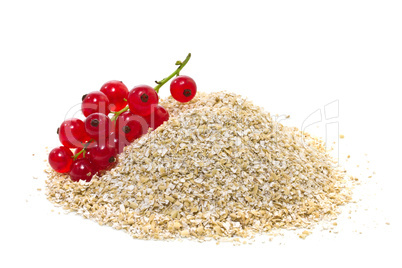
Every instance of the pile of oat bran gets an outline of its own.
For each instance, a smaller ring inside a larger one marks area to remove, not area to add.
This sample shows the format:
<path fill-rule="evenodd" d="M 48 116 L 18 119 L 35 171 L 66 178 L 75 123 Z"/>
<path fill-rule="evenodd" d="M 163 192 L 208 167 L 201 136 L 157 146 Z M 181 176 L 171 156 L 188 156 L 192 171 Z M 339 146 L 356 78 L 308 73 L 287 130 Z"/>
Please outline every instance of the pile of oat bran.
<path fill-rule="evenodd" d="M 146 239 L 167 239 L 179 237 L 190 237 L 199 239 L 231 237 L 235 236 L 248 237 L 258 233 L 268 232 L 273 228 L 308 227 L 313 223 L 328 217 L 337 217 L 338 206 L 350 201 L 350 191 L 347 184 L 350 179 L 344 172 L 336 168 L 332 159 L 326 153 L 323 143 L 307 134 L 273 121 L 270 115 L 240 96 L 225 91 L 210 94 L 200 93 L 189 104 L 180 104 L 170 97 L 160 103 L 170 111 L 170 120 L 156 130 L 137 140 L 120 155 L 118 165 L 99 178 L 95 177 L 91 182 L 73 183 L 67 176 L 50 171 L 47 182 L 47 194 L 50 201 L 93 220 L 117 229 L 124 229 L 134 237 Z"/>

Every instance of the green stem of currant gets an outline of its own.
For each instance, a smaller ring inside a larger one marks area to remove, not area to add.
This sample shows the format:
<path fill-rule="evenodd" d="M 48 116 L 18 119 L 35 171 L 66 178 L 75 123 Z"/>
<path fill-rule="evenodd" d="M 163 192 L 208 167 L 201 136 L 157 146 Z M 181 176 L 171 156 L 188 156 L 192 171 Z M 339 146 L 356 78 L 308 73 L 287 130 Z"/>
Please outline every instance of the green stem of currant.
<path fill-rule="evenodd" d="M 191 57 L 191 53 L 189 53 L 183 62 L 179 61 L 178 60 L 175 64 L 180 66 L 171 74 L 171 75 L 165 78 L 160 81 L 156 81 L 157 85 L 154 88 L 157 93 L 159 93 L 159 89 L 166 83 L 176 75 L 177 76 L 178 76 L 180 72 L 188 62 L 189 61 Z M 119 115 L 128 110 L 129 110 L 129 106 L 127 105 L 126 107 L 121 110 L 117 112 L 111 112 L 114 114 L 111 120 L 112 121 L 116 121 Z M 81 152 L 77 154 L 79 155 Z M 123 100 L 127 101 L 126 99 Z"/>
<path fill-rule="evenodd" d="M 169 76 L 165 78 L 160 81 L 156 81 L 157 85 L 154 88 L 157 93 L 159 93 L 159 89 L 172 78 L 176 75 L 177 76 L 178 76 L 180 72 L 186 64 L 187 64 L 191 57 L 191 53 L 189 53 L 186 58 L 183 62 L 179 61 L 175 62 L 177 63 L 175 64 L 180 66 Z"/>
<path fill-rule="evenodd" d="M 81 151 L 74 155 L 73 158 L 74 162 L 81 154 L 84 154 L 84 158 L 85 157 L 85 153 L 87 148 L 89 145 L 93 140 L 92 139 L 86 143 Z"/>
<path fill-rule="evenodd" d="M 121 110 L 117 112 L 114 112 L 114 116 L 112 117 L 111 121 L 116 121 L 119 115 L 128 110 L 129 110 L 129 106 L 127 105 L 126 107 Z"/>

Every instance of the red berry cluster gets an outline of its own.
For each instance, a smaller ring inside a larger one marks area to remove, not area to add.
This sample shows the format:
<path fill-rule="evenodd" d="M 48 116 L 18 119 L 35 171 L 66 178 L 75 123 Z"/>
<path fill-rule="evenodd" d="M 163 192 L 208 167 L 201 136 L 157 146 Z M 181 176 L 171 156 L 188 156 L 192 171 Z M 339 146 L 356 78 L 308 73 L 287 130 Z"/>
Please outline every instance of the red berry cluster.
<path fill-rule="evenodd" d="M 187 102 L 193 99 L 196 93 L 196 85 L 193 79 L 187 76 L 179 75 L 180 70 L 184 67 L 192 55 L 190 53 L 184 61 L 175 63 L 180 66 L 168 77 L 158 82 L 155 88 L 145 85 L 135 86 L 130 92 L 121 81 L 112 80 L 104 84 L 99 91 L 94 91 L 82 97 L 81 111 L 86 118 L 84 121 L 76 118 L 68 119 L 63 122 L 57 132 L 62 146 L 53 149 L 49 155 L 49 163 L 56 172 L 63 173 L 68 173 L 72 181 L 90 181 L 95 174 L 112 168 L 117 161 L 118 154 L 122 152 L 124 147 L 148 132 L 149 128 L 155 129 L 169 119 L 169 113 L 165 108 L 158 104 L 159 100 L 158 92 L 161 87 L 172 78 L 176 76 L 171 82 L 170 89 L 172 97 L 179 102 Z"/>

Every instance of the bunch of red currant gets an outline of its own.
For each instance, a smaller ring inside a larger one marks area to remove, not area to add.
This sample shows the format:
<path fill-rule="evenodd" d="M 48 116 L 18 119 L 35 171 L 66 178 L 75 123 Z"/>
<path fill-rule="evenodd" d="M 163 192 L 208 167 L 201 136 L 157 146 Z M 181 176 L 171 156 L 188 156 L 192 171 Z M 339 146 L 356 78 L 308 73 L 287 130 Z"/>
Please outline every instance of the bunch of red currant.
<path fill-rule="evenodd" d="M 163 107 L 158 105 L 159 99 L 158 94 L 161 87 L 175 76 L 170 85 L 171 96 L 179 102 L 187 102 L 193 99 L 197 91 L 195 82 L 192 78 L 178 74 L 192 56 L 190 53 L 183 62 L 177 61 L 178 68 L 169 76 L 160 81 L 156 81 L 157 85 L 153 88 L 146 85 L 139 85 L 130 90 L 120 81 L 113 80 L 104 84 L 99 91 L 94 91 L 83 96 L 81 110 L 86 119 L 82 120 L 75 118 L 65 120 L 57 130 L 62 146 L 53 149 L 49 155 L 49 163 L 56 172 L 63 173 L 68 173 L 72 181 L 90 181 L 95 174 L 111 168 L 116 163 L 118 154 L 122 152 L 124 147 L 148 132 L 149 128 L 155 129 L 169 119 L 169 112 Z"/>

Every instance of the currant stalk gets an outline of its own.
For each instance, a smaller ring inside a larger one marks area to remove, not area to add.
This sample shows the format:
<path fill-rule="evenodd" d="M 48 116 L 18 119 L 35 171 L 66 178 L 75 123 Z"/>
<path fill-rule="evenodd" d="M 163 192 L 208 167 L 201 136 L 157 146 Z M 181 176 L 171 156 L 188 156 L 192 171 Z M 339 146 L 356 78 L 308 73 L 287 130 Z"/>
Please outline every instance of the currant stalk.
<path fill-rule="evenodd" d="M 129 106 L 127 105 L 126 107 L 121 110 L 117 112 L 114 112 L 114 116 L 112 117 L 111 121 L 116 121 L 119 115 L 129 110 Z"/>
<path fill-rule="evenodd" d="M 88 147 L 94 140 L 92 139 L 86 143 L 85 144 L 83 147 L 83 149 L 82 149 L 76 154 L 72 156 L 74 161 L 77 160 L 78 156 L 79 157 L 82 153 L 85 159 L 85 153 Z"/>
<path fill-rule="evenodd" d="M 157 93 L 159 93 L 159 89 L 172 78 L 175 76 L 178 76 L 180 72 L 188 62 L 189 61 L 191 57 L 191 53 L 189 53 L 186 58 L 183 62 L 179 61 L 175 62 L 177 63 L 175 64 L 180 66 L 169 76 L 159 81 L 155 81 L 157 84 L 154 88 Z"/>
<path fill-rule="evenodd" d="M 172 74 L 165 78 L 159 81 L 154 81 L 158 84 L 154 87 L 154 90 L 158 93 L 159 93 L 159 89 L 171 79 L 175 76 L 179 76 L 180 72 L 188 62 L 189 61 L 191 57 L 191 53 L 190 52 L 182 63 L 182 61 L 178 61 L 174 64 L 179 66 Z M 114 121 L 116 121 L 119 115 L 129 110 L 129 106 L 127 106 L 119 111 L 114 111 L 112 112 L 114 115 L 111 120 Z M 126 101 L 127 101 L 127 99 L 123 99 Z"/>

